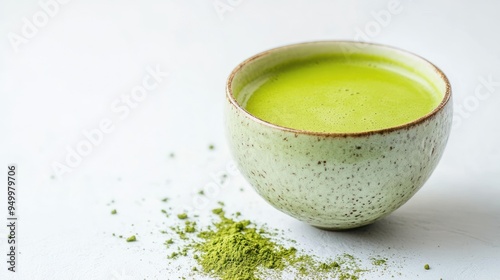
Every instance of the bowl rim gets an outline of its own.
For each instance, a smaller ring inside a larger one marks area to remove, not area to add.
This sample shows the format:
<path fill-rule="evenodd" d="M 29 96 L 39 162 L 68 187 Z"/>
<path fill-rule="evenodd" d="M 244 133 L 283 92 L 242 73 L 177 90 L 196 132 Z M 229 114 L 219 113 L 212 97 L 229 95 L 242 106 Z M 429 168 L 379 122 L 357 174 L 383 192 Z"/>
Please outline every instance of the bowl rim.
<path fill-rule="evenodd" d="M 312 41 L 285 45 L 267 50 L 259 53 L 248 58 L 235 67 L 230 74 L 226 82 L 226 98 L 229 102 L 246 116 L 256 122 L 275 129 L 292 133 L 316 136 L 333 137 L 359 137 L 372 135 L 389 133 L 395 131 L 411 128 L 435 117 L 448 103 L 451 98 L 451 85 L 447 77 L 438 67 L 428 60 L 411 52 L 395 47 L 383 44 L 356 41 L 342 40 L 327 40 L 323 41 Z M 396 126 L 382 129 L 357 132 L 318 132 L 291 128 L 277 125 L 261 119 L 253 115 L 243 108 L 236 100 L 232 91 L 232 82 L 237 73 L 247 65 L 253 61 L 278 51 L 299 46 L 308 45 L 313 45 L 316 44 L 338 44 L 361 45 L 383 48 L 402 53 L 412 56 L 422 61 L 432 67 L 435 72 L 445 83 L 445 93 L 439 105 L 427 114 L 413 121 Z"/>

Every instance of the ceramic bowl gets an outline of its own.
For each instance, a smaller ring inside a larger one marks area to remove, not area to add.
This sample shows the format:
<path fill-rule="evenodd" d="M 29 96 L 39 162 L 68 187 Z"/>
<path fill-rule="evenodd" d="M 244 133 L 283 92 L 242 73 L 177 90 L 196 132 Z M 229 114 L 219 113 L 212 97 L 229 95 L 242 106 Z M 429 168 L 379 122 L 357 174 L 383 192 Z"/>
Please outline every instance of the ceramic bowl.
<path fill-rule="evenodd" d="M 231 152 L 241 172 L 258 194 L 277 209 L 297 219 L 317 227 L 335 230 L 354 228 L 372 223 L 397 209 L 411 198 L 423 185 L 432 173 L 441 157 L 451 129 L 452 115 L 451 87 L 445 75 L 435 66 L 423 58 L 402 50 L 382 45 L 354 42 L 327 41 L 290 45 L 270 50 L 256 55 L 243 62 L 234 69 L 227 82 L 225 114 L 226 131 Z M 335 52 L 350 55 L 358 52 L 388 57 L 411 68 L 415 73 L 433 83 L 443 97 L 440 104 L 430 113 L 414 121 L 395 127 L 380 130 L 355 133 L 320 133 L 281 127 L 257 118 L 246 111 L 243 106 L 252 90 L 247 89 L 266 72 L 283 63 Z"/>

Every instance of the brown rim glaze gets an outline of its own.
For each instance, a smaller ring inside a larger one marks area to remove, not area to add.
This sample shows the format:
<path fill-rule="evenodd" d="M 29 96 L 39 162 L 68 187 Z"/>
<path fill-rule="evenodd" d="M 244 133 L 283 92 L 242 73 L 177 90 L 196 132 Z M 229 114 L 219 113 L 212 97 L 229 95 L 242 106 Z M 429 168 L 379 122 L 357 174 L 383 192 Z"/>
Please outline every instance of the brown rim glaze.
<path fill-rule="evenodd" d="M 383 134 L 412 127 L 431 119 L 446 106 L 451 96 L 451 86 L 448 79 L 440 69 L 431 62 L 420 56 L 402 49 L 381 44 L 352 41 L 315 41 L 311 42 L 308 42 L 292 44 L 270 49 L 257 54 L 249 58 L 242 62 L 233 70 L 228 78 L 226 85 L 226 97 L 229 102 L 239 110 L 243 112 L 247 117 L 257 122 L 276 129 L 297 134 L 303 134 L 315 136 L 334 137 L 359 137 L 377 134 Z M 429 64 L 445 83 L 446 85 L 446 92 L 440 104 L 431 112 L 411 122 L 396 126 L 384 129 L 350 133 L 320 132 L 296 129 L 280 126 L 261 119 L 251 114 L 246 110 L 236 101 L 231 88 L 234 76 L 247 64 L 257 59 L 270 54 L 276 51 L 301 45 L 320 44 L 322 43 L 337 43 L 356 44 L 371 45 L 411 55 Z"/>

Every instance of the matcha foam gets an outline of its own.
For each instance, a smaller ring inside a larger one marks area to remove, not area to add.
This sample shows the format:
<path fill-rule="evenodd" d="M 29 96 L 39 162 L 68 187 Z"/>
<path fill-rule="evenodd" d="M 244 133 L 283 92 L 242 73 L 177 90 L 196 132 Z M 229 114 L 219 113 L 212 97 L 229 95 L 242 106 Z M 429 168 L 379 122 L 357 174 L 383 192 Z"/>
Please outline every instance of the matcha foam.
<path fill-rule="evenodd" d="M 435 86 L 417 74 L 409 67 L 382 57 L 363 55 L 344 56 L 340 54 L 303 61 L 290 63 L 275 67 L 273 71 L 264 74 L 266 78 L 265 82 L 259 81 L 259 85 L 243 106 L 251 114 L 265 121 L 284 127 L 315 132 L 352 133 L 379 130 L 397 126 L 414 121 L 433 111 L 443 98 Z"/>

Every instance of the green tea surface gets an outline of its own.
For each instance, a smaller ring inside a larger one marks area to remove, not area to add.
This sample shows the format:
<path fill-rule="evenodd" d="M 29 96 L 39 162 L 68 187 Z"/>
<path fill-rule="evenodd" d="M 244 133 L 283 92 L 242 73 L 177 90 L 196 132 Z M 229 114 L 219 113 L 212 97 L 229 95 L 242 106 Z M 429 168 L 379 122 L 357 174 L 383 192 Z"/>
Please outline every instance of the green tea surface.
<path fill-rule="evenodd" d="M 249 113 L 265 121 L 284 127 L 315 132 L 348 133 L 362 132 L 378 130 L 397 126 L 411 122 L 429 113 L 438 106 L 442 98 L 435 87 L 409 69 L 387 60 L 365 56 L 353 57 L 333 56 L 284 65 L 276 68 L 271 72 L 266 74 L 266 79 L 252 94 L 244 106 Z"/>

